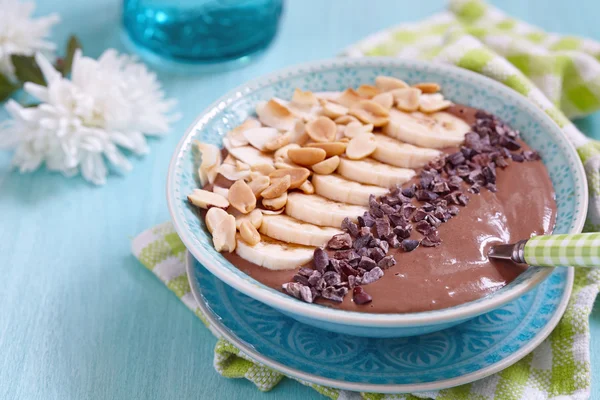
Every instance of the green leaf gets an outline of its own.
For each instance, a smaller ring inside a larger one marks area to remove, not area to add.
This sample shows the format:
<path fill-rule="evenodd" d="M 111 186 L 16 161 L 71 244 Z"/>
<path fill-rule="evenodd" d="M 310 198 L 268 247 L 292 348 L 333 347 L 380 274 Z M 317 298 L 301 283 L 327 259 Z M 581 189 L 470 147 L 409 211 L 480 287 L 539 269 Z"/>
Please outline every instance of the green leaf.
<path fill-rule="evenodd" d="M 20 85 L 11 81 L 8 77 L 0 73 L 0 102 L 7 100 L 12 94 L 20 88 Z"/>
<path fill-rule="evenodd" d="M 76 49 L 82 49 L 81 43 L 75 35 L 71 35 L 67 43 L 66 53 L 64 58 L 59 66 L 59 70 L 63 76 L 67 76 L 71 71 L 74 56 Z"/>
<path fill-rule="evenodd" d="M 11 58 L 13 64 L 15 68 L 15 73 L 18 79 L 22 82 L 30 82 L 46 86 L 46 83 L 42 73 L 35 60 L 34 56 L 12 55 Z"/>

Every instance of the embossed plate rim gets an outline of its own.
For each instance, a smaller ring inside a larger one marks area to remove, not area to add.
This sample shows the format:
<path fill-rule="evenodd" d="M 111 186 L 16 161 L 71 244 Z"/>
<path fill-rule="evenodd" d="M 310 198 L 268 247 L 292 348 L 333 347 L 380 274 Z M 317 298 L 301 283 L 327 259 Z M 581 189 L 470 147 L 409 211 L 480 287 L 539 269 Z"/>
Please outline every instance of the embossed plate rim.
<path fill-rule="evenodd" d="M 180 169 L 197 129 L 201 129 L 217 115 L 239 99 L 293 76 L 316 74 L 333 69 L 346 68 L 411 68 L 417 71 L 447 74 L 460 81 L 479 82 L 503 99 L 535 116 L 536 120 L 552 132 L 553 142 L 558 145 L 570 168 L 574 182 L 573 193 L 578 200 L 575 216 L 570 226 L 570 232 L 580 232 L 584 223 L 588 200 L 587 183 L 582 165 L 573 146 L 556 124 L 540 109 L 519 93 L 491 79 L 467 70 L 452 66 L 419 61 L 385 57 L 373 57 L 362 59 L 334 59 L 303 64 L 278 71 L 244 84 L 224 95 L 206 109 L 188 129 L 174 152 L 167 178 L 167 202 L 175 229 L 186 246 L 203 265 L 220 279 L 237 290 L 259 301 L 307 318 L 350 325 L 372 327 L 406 327 L 425 326 L 472 317 L 496 308 L 526 293 L 550 275 L 551 269 L 539 268 L 527 280 L 500 293 L 472 302 L 447 309 L 443 312 L 431 311 L 407 314 L 373 314 L 341 310 L 333 310 L 317 305 L 304 303 L 273 289 L 265 287 L 250 277 L 232 273 L 231 267 L 223 267 L 221 259 L 217 260 L 202 247 L 197 245 L 198 240 L 186 225 L 183 214 L 185 205 L 179 199 L 179 183 L 182 178 Z"/>
<path fill-rule="evenodd" d="M 374 384 L 356 383 L 322 377 L 317 375 L 307 373 L 287 366 L 260 354 L 252 345 L 241 340 L 220 321 L 220 317 L 213 312 L 206 303 L 196 280 L 191 278 L 194 274 L 193 266 L 195 259 L 191 252 L 186 251 L 186 271 L 193 296 L 210 325 L 211 330 L 215 331 L 243 352 L 254 361 L 269 367 L 290 377 L 320 385 L 349 391 L 393 394 L 398 393 L 418 392 L 444 389 L 470 383 L 485 378 L 509 367 L 525 357 L 545 340 L 555 328 L 565 311 L 572 292 L 574 277 L 574 268 L 568 267 L 568 269 L 564 292 L 554 313 L 543 328 L 524 346 L 501 360 L 479 370 L 453 378 L 423 383 L 407 384 Z M 284 315 L 281 315 L 286 318 L 291 318 Z"/>

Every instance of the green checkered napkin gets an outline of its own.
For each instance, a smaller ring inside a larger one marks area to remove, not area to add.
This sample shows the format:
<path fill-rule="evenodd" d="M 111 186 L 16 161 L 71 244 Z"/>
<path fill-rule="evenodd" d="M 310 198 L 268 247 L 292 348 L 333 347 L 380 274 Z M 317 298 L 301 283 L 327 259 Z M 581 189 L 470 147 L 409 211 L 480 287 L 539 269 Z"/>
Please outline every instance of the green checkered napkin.
<path fill-rule="evenodd" d="M 480 1 L 450 1 L 449 10 L 420 23 L 402 25 L 372 36 L 345 51 L 344 56 L 393 56 L 419 58 L 451 63 L 483 74 L 502 82 L 526 96 L 549 114 L 559 125 L 576 146 L 586 169 L 591 196 L 586 231 L 597 231 L 600 226 L 600 144 L 585 137 L 566 117 L 581 116 L 600 109 L 600 44 L 591 40 L 546 33 L 534 27 L 511 18 Z M 454 388 L 434 392 L 397 395 L 358 394 L 312 385 L 316 391 L 332 399 L 420 399 L 424 398 L 445 399 L 588 399 L 590 394 L 589 315 L 600 286 L 600 271 L 577 269 L 573 293 L 564 316 L 555 330 L 539 347 L 521 361 L 501 372 L 480 381 Z M 133 252 L 147 268 L 151 270 L 201 319 L 205 322 L 190 291 L 184 266 L 185 249 L 170 224 L 166 223 L 142 233 L 133 242 Z M 264 392 L 272 388 L 284 377 L 277 372 L 255 363 L 226 341 L 219 339 L 215 349 L 214 366 L 219 373 L 228 378 L 247 378 Z"/>

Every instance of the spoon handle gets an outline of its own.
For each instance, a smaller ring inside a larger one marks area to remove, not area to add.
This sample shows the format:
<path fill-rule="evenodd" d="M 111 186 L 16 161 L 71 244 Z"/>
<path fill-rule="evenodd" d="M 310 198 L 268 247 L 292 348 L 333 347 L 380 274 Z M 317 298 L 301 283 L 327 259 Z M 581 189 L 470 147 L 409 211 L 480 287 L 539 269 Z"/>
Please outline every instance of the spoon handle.
<path fill-rule="evenodd" d="M 567 266 L 590 267 L 600 267 L 600 233 L 582 233 L 580 234 L 570 234 L 539 236 L 535 236 L 526 241 L 523 250 L 524 259 L 527 264 L 537 266 Z"/>

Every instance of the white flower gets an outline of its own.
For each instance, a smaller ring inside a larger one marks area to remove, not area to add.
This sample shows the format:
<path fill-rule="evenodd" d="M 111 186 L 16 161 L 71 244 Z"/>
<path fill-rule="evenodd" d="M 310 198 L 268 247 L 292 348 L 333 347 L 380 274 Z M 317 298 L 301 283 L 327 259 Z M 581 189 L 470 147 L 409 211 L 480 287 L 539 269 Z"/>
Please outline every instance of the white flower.
<path fill-rule="evenodd" d="M 36 51 L 49 50 L 54 50 L 54 44 L 44 40 L 52 26 L 59 21 L 58 15 L 52 14 L 41 18 L 31 19 L 30 16 L 35 7 L 35 3 L 29 2 L 21 3 L 16 0 L 0 0 L 0 73 L 10 76 L 14 76 L 14 69 L 11 60 L 11 55 L 23 55 L 32 56 Z"/>
<path fill-rule="evenodd" d="M 49 170 L 59 171 L 69 177 L 80 172 L 86 180 L 99 184 L 105 183 L 108 170 L 105 160 L 121 171 L 127 171 L 132 167 L 120 149 L 126 149 L 140 155 L 148 151 L 145 135 L 161 135 L 168 132 L 170 122 L 179 117 L 168 113 L 175 104 L 174 100 L 166 100 L 155 75 L 147 70 L 143 65 L 135 63 L 130 57 L 118 54 L 115 50 L 109 49 L 97 60 L 82 56 L 80 50 L 75 53 L 72 68 L 71 80 L 64 78 L 40 53 L 36 54 L 36 61 L 45 76 L 47 87 L 28 82 L 23 88 L 42 102 L 38 106 L 26 108 L 11 100 L 5 106 L 13 118 L 0 126 L 0 148 L 16 148 L 13 163 L 22 172 L 34 171 L 44 163 Z"/>

